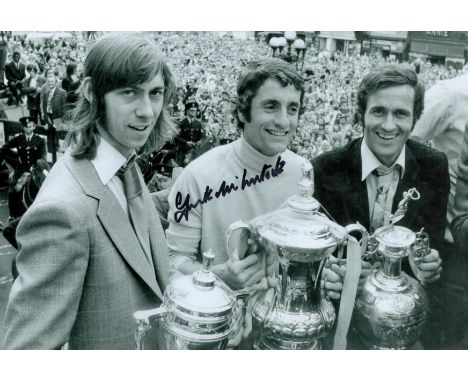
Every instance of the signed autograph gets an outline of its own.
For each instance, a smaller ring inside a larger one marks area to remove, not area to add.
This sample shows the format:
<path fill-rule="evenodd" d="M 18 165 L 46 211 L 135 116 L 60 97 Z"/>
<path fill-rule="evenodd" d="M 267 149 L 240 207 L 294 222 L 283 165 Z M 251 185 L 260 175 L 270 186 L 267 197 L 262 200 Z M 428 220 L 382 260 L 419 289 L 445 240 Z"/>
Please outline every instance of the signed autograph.
<path fill-rule="evenodd" d="M 256 175 L 253 177 L 247 177 L 247 170 L 244 168 L 240 186 L 233 183 L 228 184 L 224 179 L 217 191 L 213 195 L 213 190 L 210 186 L 206 186 L 203 197 L 197 200 L 193 204 L 191 201 L 191 195 L 187 194 L 184 198 L 181 192 L 177 192 L 175 202 L 177 211 L 174 214 L 175 221 L 179 223 L 184 217 L 187 222 L 188 220 L 188 215 L 191 210 L 196 208 L 200 205 L 207 203 L 213 199 L 213 197 L 217 198 L 224 197 L 232 192 L 247 188 L 263 182 L 271 177 L 277 177 L 284 171 L 285 161 L 279 156 L 274 168 L 270 165 L 264 164 L 261 173 Z M 236 180 L 240 178 L 235 175 Z"/>

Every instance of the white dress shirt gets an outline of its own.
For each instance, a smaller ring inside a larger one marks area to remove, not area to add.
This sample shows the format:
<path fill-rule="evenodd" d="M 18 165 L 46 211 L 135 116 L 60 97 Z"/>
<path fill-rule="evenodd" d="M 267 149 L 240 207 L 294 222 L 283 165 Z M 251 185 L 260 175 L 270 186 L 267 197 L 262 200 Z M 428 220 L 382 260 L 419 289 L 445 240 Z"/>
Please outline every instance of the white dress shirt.
<path fill-rule="evenodd" d="M 95 168 L 102 183 L 108 186 L 127 215 L 128 217 L 128 205 L 126 196 L 124 190 L 123 182 L 121 180 L 116 174 L 119 169 L 126 163 L 127 159 L 110 144 L 105 139 L 101 137 L 97 150 L 97 155 L 91 162 Z"/>

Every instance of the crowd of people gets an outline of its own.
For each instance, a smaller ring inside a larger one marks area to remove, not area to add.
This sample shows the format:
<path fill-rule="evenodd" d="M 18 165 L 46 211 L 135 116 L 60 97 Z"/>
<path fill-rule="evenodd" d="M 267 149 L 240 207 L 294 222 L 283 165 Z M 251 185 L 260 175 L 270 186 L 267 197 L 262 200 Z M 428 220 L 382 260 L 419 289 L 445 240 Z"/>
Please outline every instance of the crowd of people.
<path fill-rule="evenodd" d="M 255 39 L 235 39 L 229 34 L 222 35 L 214 32 L 151 32 L 153 37 L 166 57 L 174 73 L 176 90 L 169 106 L 169 111 L 178 123 L 186 117 L 188 103 L 195 102 L 197 106 L 197 117 L 203 127 L 203 137 L 211 142 L 211 147 L 235 140 L 240 135 L 232 111 L 236 80 L 245 63 L 254 58 L 273 54 L 266 41 Z M 343 147 L 353 139 L 362 135 L 362 128 L 355 118 L 357 85 L 370 70 L 392 60 L 378 56 L 344 55 L 341 51 L 330 54 L 318 51 L 311 47 L 306 51 L 301 67 L 305 82 L 304 112 L 299 122 L 297 135 L 290 145 L 290 149 L 304 157 L 311 159 L 334 148 Z M 8 40 L 6 64 L 13 61 L 14 52 L 19 54 L 19 62 L 25 66 L 23 98 L 19 97 L 18 102 L 26 102 L 31 116 L 39 116 L 40 111 L 39 96 L 48 70 L 52 69 L 58 79 L 58 86 L 66 90 L 68 105 L 72 105 L 76 100 L 83 73 L 83 64 L 86 54 L 96 35 L 83 33 L 74 33 L 66 38 L 61 37 L 27 41 L 26 36 L 17 36 Z M 427 90 L 435 83 L 459 75 L 455 69 L 418 61 L 419 79 Z M 186 162 L 178 160 L 179 165 L 184 166 Z M 65 123 L 70 114 L 65 112 Z M 16 102 L 13 97 L 8 102 Z M 37 120 L 45 122 L 44 117 Z M 8 81 L 5 77 L 5 87 Z"/>

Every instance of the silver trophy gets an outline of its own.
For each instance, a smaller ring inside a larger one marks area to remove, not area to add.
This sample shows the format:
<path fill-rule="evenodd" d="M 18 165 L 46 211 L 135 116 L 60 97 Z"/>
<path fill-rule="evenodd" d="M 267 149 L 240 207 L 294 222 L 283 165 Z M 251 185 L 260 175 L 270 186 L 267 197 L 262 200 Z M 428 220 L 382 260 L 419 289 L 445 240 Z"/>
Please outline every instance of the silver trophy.
<path fill-rule="evenodd" d="M 369 239 L 369 245 L 366 255 L 368 260 L 377 260 L 383 264 L 379 269 L 374 269 L 357 295 L 354 311 L 354 328 L 365 345 L 370 349 L 407 349 L 414 345 L 419 338 L 425 320 L 427 309 L 427 299 L 424 289 L 418 281 L 401 270 L 402 260 L 412 253 L 416 265 L 429 251 L 429 243 L 427 234 L 422 231 L 416 233 L 404 227 L 393 225 L 403 218 L 410 200 L 417 200 L 420 196 L 416 189 L 412 189 L 404 193 L 404 198 L 399 204 L 397 211 L 390 218 L 390 224 L 377 229 Z M 367 232 L 361 227 L 361 234 L 368 236 Z"/>
<path fill-rule="evenodd" d="M 330 332 L 336 317 L 333 305 L 325 296 L 320 281 L 326 259 L 334 252 L 338 252 L 340 259 L 347 241 L 347 230 L 331 220 L 319 211 L 321 205 L 313 197 L 312 167 L 309 162 L 303 168 L 303 177 L 299 184 L 299 193 L 288 200 L 283 207 L 268 214 L 257 217 L 248 223 L 237 222 L 230 226 L 227 232 L 227 247 L 232 260 L 238 259 L 243 252 L 241 241 L 234 238 L 249 236 L 260 245 L 265 256 L 277 256 L 279 261 L 278 285 L 256 294 L 249 302 L 248 309 L 253 318 L 254 349 L 321 349 L 321 339 Z"/>

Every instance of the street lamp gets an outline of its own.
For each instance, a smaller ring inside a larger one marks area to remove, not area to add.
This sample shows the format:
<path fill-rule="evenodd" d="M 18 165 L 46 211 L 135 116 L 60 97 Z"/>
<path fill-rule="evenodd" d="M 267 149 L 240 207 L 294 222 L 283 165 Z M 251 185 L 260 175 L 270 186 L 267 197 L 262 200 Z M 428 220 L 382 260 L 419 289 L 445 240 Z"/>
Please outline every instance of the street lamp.
<path fill-rule="evenodd" d="M 285 56 L 285 51 L 284 49 L 287 45 L 287 39 L 286 41 L 285 37 L 278 37 L 278 47 L 279 47 L 281 51 L 283 56 Z"/>
<path fill-rule="evenodd" d="M 291 55 L 291 46 L 294 41 L 295 40 L 297 35 L 295 31 L 287 31 L 285 32 L 284 33 L 284 38 L 286 39 L 288 46 L 287 56 L 292 58 Z"/>
<path fill-rule="evenodd" d="M 298 69 L 298 64 L 300 59 L 302 63 L 301 68 L 301 72 L 303 69 L 305 57 L 306 46 L 304 40 L 300 39 L 296 39 L 293 44 L 294 49 L 295 49 L 297 54 L 296 65 L 296 69 Z M 301 56 L 301 52 L 302 54 L 302 59 Z"/>
<path fill-rule="evenodd" d="M 299 61 L 302 61 L 301 72 L 304 65 L 305 52 L 307 48 L 305 43 L 303 39 L 297 38 L 296 32 L 292 31 L 284 32 L 284 36 L 278 37 L 272 37 L 269 41 L 269 45 L 273 50 L 273 57 L 277 56 L 277 50 L 279 50 L 279 57 L 290 63 L 296 62 L 296 69 L 300 70 L 299 69 Z M 295 53 L 294 55 L 291 48 L 294 48 Z"/>
<path fill-rule="evenodd" d="M 270 47 L 273 49 L 273 57 L 277 56 L 276 55 L 276 50 L 278 49 L 279 45 L 278 37 L 272 37 L 269 42 Z"/>

